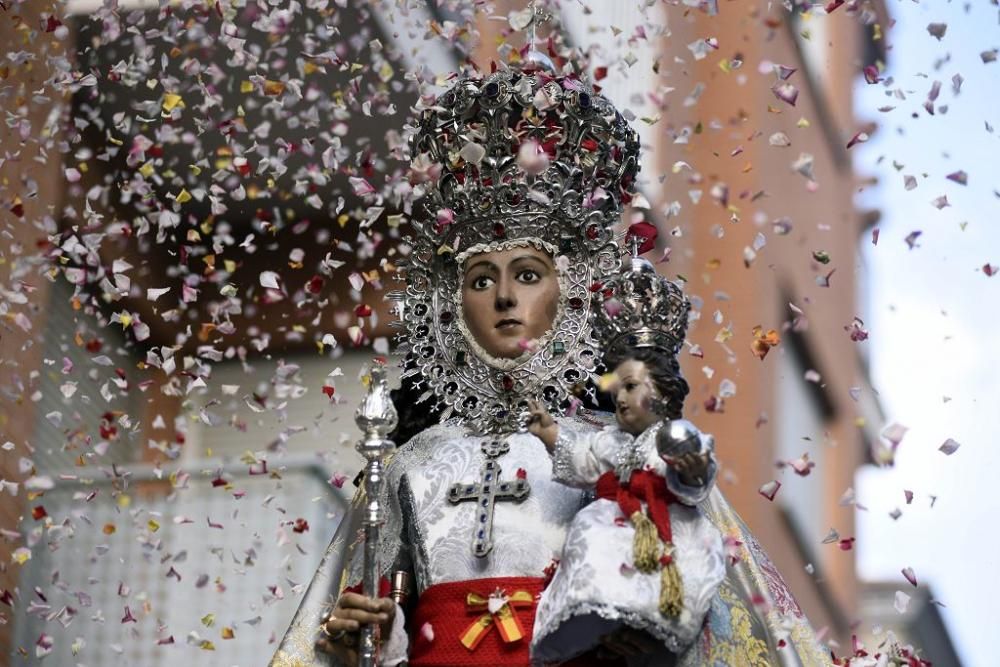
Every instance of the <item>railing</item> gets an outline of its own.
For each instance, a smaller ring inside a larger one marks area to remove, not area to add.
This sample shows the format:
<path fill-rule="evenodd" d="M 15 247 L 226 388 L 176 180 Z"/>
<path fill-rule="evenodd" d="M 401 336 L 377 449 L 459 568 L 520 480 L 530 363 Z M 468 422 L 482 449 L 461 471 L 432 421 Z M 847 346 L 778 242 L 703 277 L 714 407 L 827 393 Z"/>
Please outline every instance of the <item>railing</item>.
<path fill-rule="evenodd" d="M 50 519 L 29 520 L 33 557 L 22 566 L 14 623 L 15 652 L 9 664 L 36 664 L 36 655 L 50 650 L 43 663 L 49 667 L 86 665 L 195 666 L 237 665 L 248 667 L 267 664 L 347 506 L 353 486 L 339 489 L 327 482 L 334 472 L 314 457 L 281 461 L 280 466 L 200 464 L 162 470 L 146 465 L 99 469 L 80 469 L 54 477 L 57 486 L 31 502 L 31 507 L 42 506 Z"/>

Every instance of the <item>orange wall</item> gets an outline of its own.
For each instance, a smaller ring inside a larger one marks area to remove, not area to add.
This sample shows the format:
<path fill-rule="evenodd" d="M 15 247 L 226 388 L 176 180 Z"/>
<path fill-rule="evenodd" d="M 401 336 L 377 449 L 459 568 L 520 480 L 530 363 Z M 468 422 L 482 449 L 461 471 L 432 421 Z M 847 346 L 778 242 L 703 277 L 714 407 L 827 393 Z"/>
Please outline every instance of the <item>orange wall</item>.
<path fill-rule="evenodd" d="M 687 20 L 673 20 L 663 63 L 681 56 L 687 64 L 673 66 L 666 82 L 684 96 L 700 81 L 706 85 L 698 104 L 685 110 L 677 97 L 665 115 L 674 128 L 701 123 L 703 130 L 686 146 L 675 146 L 665 131 L 657 169 L 667 174 L 675 160 L 690 162 L 703 181 L 691 184 L 688 170 L 669 176 L 660 204 L 677 199 L 685 203 L 679 222 L 685 235 L 672 241 L 674 257 L 664 272 L 689 278 L 689 291 L 706 299 L 701 318 L 689 336 L 704 348 L 704 359 L 687 358 L 687 374 L 694 391 L 687 407 L 697 409 L 724 376 L 737 383 L 737 395 L 727 400 L 724 414 L 698 414 L 697 423 L 716 435 L 721 461 L 737 480 L 721 487 L 777 563 L 817 630 L 835 621 L 809 574 L 776 507 L 758 494 L 759 485 L 779 477 L 774 440 L 782 406 L 776 404 L 777 352 L 760 361 L 750 352 L 753 326 L 781 330 L 795 315 L 787 306 L 789 299 L 805 312 L 810 326 L 803 336 L 836 414 L 826 427 L 835 446 L 828 451 L 822 468 L 814 470 L 809 481 L 821 485 L 825 511 L 814 519 L 823 526 L 835 527 L 843 538 L 853 536 L 853 508 L 838 506 L 839 497 L 849 488 L 863 452 L 848 388 L 863 379 L 854 345 L 843 328 L 855 316 L 855 269 L 860 222 L 852 203 L 854 176 L 848 161 L 838 167 L 833 158 L 855 131 L 849 126 L 834 129 L 835 145 L 827 141 L 790 34 L 784 25 L 769 28 L 766 19 L 783 20 L 785 12 L 766 14 L 763 3 L 722 3 L 722 13 L 714 18 L 691 12 Z M 850 621 L 857 604 L 853 551 L 841 551 L 834 545 L 812 545 L 821 556 L 816 566 L 841 613 Z M 789 79 L 801 90 L 794 108 L 775 97 L 769 88 L 775 77 L 758 74 L 757 65 L 764 59 L 801 69 Z M 837 93 L 833 118 L 848 124 L 854 68 L 847 63 L 829 69 L 829 88 Z M 860 31 L 854 19 L 843 14 L 827 17 L 838 57 L 860 51 Z M 806 179 L 789 167 L 801 153 L 813 154 L 816 191 L 809 192 Z M 700 37 L 716 37 L 720 48 L 695 63 L 685 45 Z M 768 239 L 749 269 L 744 264 L 744 250 L 760 232 Z M 729 186 L 729 210 L 714 201 L 708 192 L 719 182 Z M 714 340 L 719 329 L 731 323 L 733 338 L 726 343 L 736 360 Z M 780 217 L 788 217 L 793 226 L 788 236 L 775 235 L 771 222 Z M 783 131 L 793 143 L 784 149 L 769 145 L 769 136 Z M 718 63 L 740 56 L 742 68 L 725 73 Z M 705 192 L 700 205 L 693 206 L 685 193 L 696 186 Z M 811 259 L 816 250 L 827 251 L 833 260 L 824 266 Z M 816 277 L 836 268 L 828 288 L 817 286 Z M 717 372 L 709 382 L 700 369 L 705 364 Z M 716 309 L 725 315 L 721 325 L 711 321 Z M 760 414 L 767 413 L 769 423 L 756 427 Z M 824 434 L 810 434 L 818 447 Z M 833 634 L 847 640 L 844 626 Z M 725 236 L 717 238 L 715 226 L 721 226 Z M 797 127 L 803 117 L 811 127 Z M 729 300 L 714 298 L 721 291 Z"/>
<path fill-rule="evenodd" d="M 40 336 L 45 326 L 45 306 L 48 300 L 48 284 L 35 267 L 36 243 L 45 240 L 47 234 L 38 227 L 45 216 L 58 212 L 62 197 L 61 163 L 55 144 L 46 148 L 48 157 L 39 152 L 39 142 L 51 105 L 63 101 L 56 98 L 44 104 L 32 99 L 32 93 L 43 89 L 48 96 L 54 92 L 43 83 L 53 74 L 47 67 L 47 57 L 64 52 L 65 44 L 38 33 L 39 19 L 47 3 L 37 2 L 0 12 L 0 42 L 13 51 L 27 50 L 38 58 L 21 65 L 5 65 L 0 86 L 13 88 L 3 102 L 4 109 L 31 122 L 30 138 L 23 143 L 17 130 L 0 123 L 0 155 L 20 155 L 15 159 L 8 159 L 0 169 L 0 230 L 4 235 L 0 243 L 0 285 L 11 291 L 20 280 L 34 288 L 28 295 L 29 304 L 15 306 L 4 316 L 0 333 L 0 443 L 14 442 L 14 450 L 0 452 L 0 478 L 23 482 L 17 470 L 17 460 L 31 456 L 25 445 L 33 440 L 35 413 L 30 396 L 38 384 L 28 377 L 32 371 L 42 368 Z M 22 486 L 17 497 L 0 496 L 0 527 L 16 531 L 26 506 L 27 494 Z M 0 540 L 0 588 L 12 591 L 17 584 L 18 566 L 11 563 L 11 552 L 24 544 Z M 1 606 L 0 614 L 0 655 L 8 655 L 12 619 L 10 607 Z M 17 313 L 23 313 L 31 323 L 31 332 L 26 332 L 13 321 Z M 23 207 L 23 217 L 11 212 L 15 196 L 20 197 Z M 22 598 L 14 604 L 25 604 Z"/>

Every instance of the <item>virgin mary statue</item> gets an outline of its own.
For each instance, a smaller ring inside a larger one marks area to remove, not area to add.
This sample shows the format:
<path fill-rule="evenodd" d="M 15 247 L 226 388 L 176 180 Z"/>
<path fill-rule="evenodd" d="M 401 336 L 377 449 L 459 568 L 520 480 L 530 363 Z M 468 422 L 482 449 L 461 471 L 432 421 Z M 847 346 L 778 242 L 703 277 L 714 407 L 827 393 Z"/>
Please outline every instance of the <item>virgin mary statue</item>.
<path fill-rule="evenodd" d="M 389 510 L 377 553 L 385 581 L 406 572 L 413 586 L 406 602 L 360 596 L 363 553 L 357 539 L 364 502 L 360 492 L 332 541 L 272 662 L 272 666 L 353 665 L 359 624 L 380 623 L 382 665 L 469 667 L 530 664 L 529 648 L 537 598 L 558 561 L 567 527 L 587 498 L 583 492 L 554 482 L 550 459 L 542 442 L 519 426 L 529 400 L 540 400 L 563 415 L 562 428 L 602 429 L 609 417 L 598 410 L 573 409 L 593 379 L 601 352 L 589 326 L 592 297 L 622 263 L 613 231 L 632 195 L 638 169 L 638 136 L 612 104 L 581 78 L 523 67 L 462 79 L 432 103 L 418 105 L 419 120 L 411 139 L 411 179 L 422 191 L 423 221 L 414 221 L 403 291 L 393 295 L 405 334 L 402 388 L 396 395 L 401 424 L 386 472 L 384 502 Z M 736 548 L 696 643 L 677 656 L 676 665 L 821 665 L 829 662 L 778 572 L 717 489 L 703 505 L 703 511 Z M 612 661 L 585 654 L 571 664 L 624 664 L 625 657 L 648 651 L 650 637 L 622 631 L 602 641 Z"/>

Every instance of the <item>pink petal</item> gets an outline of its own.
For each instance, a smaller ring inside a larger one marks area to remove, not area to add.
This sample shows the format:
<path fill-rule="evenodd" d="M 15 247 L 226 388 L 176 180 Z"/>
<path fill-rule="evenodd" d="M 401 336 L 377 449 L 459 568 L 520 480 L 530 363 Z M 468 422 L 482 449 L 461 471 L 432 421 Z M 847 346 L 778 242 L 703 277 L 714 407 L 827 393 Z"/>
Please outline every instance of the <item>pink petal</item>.
<path fill-rule="evenodd" d="M 779 64 L 775 64 L 775 72 L 781 81 L 787 81 L 796 71 L 797 73 L 797 68 L 787 66 Z"/>
<path fill-rule="evenodd" d="M 880 435 L 883 438 L 891 442 L 894 447 L 898 446 L 908 429 L 909 428 L 895 422 L 884 429 Z"/>
<path fill-rule="evenodd" d="M 437 211 L 436 216 L 436 220 L 439 225 L 449 225 L 453 223 L 454 219 L 454 211 L 449 208 L 444 208 Z"/>
<path fill-rule="evenodd" d="M 798 91 L 797 87 L 789 83 L 782 84 L 772 87 L 772 91 L 777 98 L 791 106 L 795 106 L 798 95 Z"/>
<path fill-rule="evenodd" d="M 946 23 L 929 23 L 926 28 L 929 34 L 936 38 L 939 42 L 944 36 L 948 27 Z"/>
<path fill-rule="evenodd" d="M 467 162 L 478 165 L 486 155 L 486 150 L 482 145 L 475 142 L 469 142 L 460 150 L 460 157 Z"/>
<path fill-rule="evenodd" d="M 538 343 L 537 339 L 519 339 L 518 344 L 519 348 L 523 351 L 533 352 L 538 349 Z"/>
<path fill-rule="evenodd" d="M 815 462 L 809 460 L 808 453 L 804 453 L 800 458 L 793 461 L 789 461 L 788 464 L 798 475 L 804 477 L 809 475 L 815 466 Z"/>
<path fill-rule="evenodd" d="M 537 142 L 529 140 L 520 146 L 517 160 L 519 167 L 528 175 L 536 176 L 544 172 L 549 167 L 549 158 L 547 154 L 540 146 Z"/>
<path fill-rule="evenodd" d="M 374 193 L 375 189 L 368 181 L 363 178 L 357 177 L 350 177 L 349 180 L 355 195 L 360 196 L 365 196 Z"/>
<path fill-rule="evenodd" d="M 259 282 L 262 287 L 273 289 L 280 289 L 279 280 L 279 275 L 273 271 L 262 271 L 259 276 Z"/>
<path fill-rule="evenodd" d="M 780 482 L 776 480 L 773 480 L 764 484 L 758 489 L 758 493 L 770 501 L 773 501 L 777 493 L 781 486 Z"/>
<path fill-rule="evenodd" d="M 904 567 L 901 572 L 910 584 L 916 587 L 918 584 L 914 571 L 911 567 Z"/>
<path fill-rule="evenodd" d="M 959 448 L 960 444 L 954 440 L 949 437 L 939 448 L 939 450 L 946 455 L 950 455 L 956 452 Z"/>
<path fill-rule="evenodd" d="M 860 131 L 853 136 L 849 141 L 846 146 L 847 150 L 860 143 L 867 142 L 870 138 L 868 134 L 862 131 Z"/>

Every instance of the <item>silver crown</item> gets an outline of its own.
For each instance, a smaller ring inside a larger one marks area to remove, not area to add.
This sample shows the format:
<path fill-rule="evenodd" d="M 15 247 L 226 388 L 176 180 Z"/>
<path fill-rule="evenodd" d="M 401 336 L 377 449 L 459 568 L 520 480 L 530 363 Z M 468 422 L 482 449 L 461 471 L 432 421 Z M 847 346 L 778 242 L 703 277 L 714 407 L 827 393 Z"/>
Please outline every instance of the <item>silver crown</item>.
<path fill-rule="evenodd" d="M 524 237 L 542 238 L 564 251 L 575 245 L 578 252 L 602 249 L 610 240 L 624 205 L 631 201 L 638 169 L 638 136 L 612 104 L 584 81 L 572 75 L 555 76 L 529 65 L 526 69 L 503 69 L 483 78 L 463 78 L 428 107 L 424 108 L 410 146 L 413 165 L 425 167 L 411 172 L 411 181 L 427 181 L 417 187 L 430 222 L 413 225 L 432 244 L 460 251 L 462 247 Z M 519 158 L 519 151 L 533 142 L 538 151 L 529 164 Z"/>
<path fill-rule="evenodd" d="M 680 351 L 686 334 L 690 302 L 677 284 L 658 274 L 650 262 L 640 257 L 632 257 L 628 268 L 607 282 L 602 290 L 595 292 L 595 300 L 593 327 L 595 335 L 600 339 L 607 353 L 618 353 L 637 348 L 655 348 L 675 356 Z"/>

